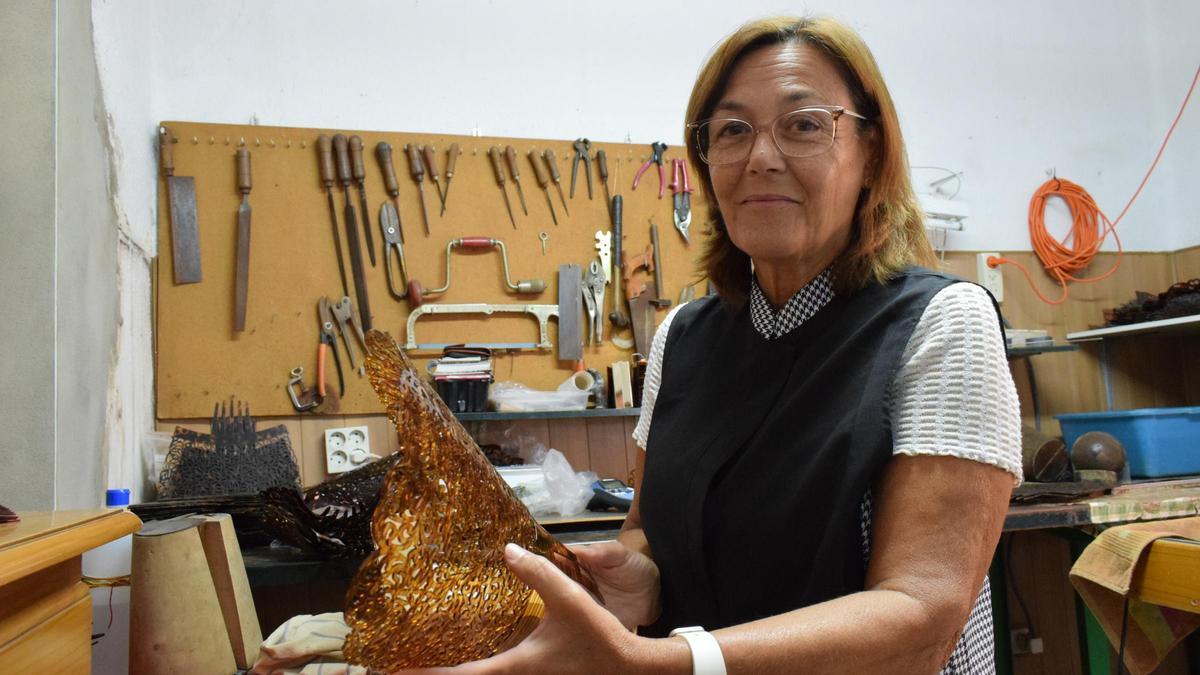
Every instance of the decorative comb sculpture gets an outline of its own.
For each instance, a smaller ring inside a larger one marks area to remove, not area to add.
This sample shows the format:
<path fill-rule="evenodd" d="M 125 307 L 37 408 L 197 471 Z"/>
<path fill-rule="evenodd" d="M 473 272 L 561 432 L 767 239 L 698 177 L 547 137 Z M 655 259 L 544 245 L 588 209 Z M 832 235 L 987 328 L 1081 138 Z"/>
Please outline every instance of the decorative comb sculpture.
<path fill-rule="evenodd" d="M 369 354 L 366 365 L 371 382 L 399 434 L 401 458 L 386 476 L 370 529 L 377 548 L 363 563 L 347 595 L 345 617 L 352 630 L 343 650 L 349 662 L 387 672 L 404 668 L 450 665 L 487 657 L 518 643 L 535 627 L 541 616 L 541 600 L 508 570 L 503 560 L 503 546 L 511 541 L 549 559 L 599 597 L 594 581 L 566 547 L 544 530 L 495 471 L 469 435 L 388 334 L 372 330 L 366 335 Z"/>

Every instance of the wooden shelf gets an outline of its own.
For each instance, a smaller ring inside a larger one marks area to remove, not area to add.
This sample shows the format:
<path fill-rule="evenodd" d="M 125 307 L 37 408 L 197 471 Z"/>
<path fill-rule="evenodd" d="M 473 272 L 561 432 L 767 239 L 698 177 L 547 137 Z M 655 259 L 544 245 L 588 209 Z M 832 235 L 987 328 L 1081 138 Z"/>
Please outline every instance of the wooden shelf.
<path fill-rule="evenodd" d="M 618 417 L 636 417 L 640 415 L 640 408 L 605 408 L 584 410 L 521 412 L 475 412 L 455 413 L 456 418 L 462 422 L 477 421 L 543 419 L 566 419 L 589 418 Z"/>
<path fill-rule="evenodd" d="M 1030 356 L 1050 352 L 1058 352 L 1077 351 L 1078 347 L 1073 344 L 1045 344 L 1041 345 L 1014 347 L 1008 348 L 1008 357 L 1011 358 Z"/>
<path fill-rule="evenodd" d="M 1166 333 L 1191 333 L 1200 332 L 1200 314 L 1182 317 L 1125 325 L 1068 333 L 1066 339 L 1070 342 L 1083 342 L 1143 334 Z"/>

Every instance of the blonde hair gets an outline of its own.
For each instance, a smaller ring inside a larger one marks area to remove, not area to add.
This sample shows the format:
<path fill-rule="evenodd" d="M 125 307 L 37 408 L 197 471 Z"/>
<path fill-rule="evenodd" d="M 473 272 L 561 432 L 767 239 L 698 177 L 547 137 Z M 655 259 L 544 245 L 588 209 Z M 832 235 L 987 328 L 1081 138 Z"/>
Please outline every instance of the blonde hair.
<path fill-rule="evenodd" d="M 758 20 L 744 25 L 718 45 L 697 78 L 686 111 L 689 126 L 710 117 L 739 59 L 757 49 L 772 45 L 799 43 L 817 48 L 828 57 L 840 73 L 851 94 L 855 111 L 869 118 L 866 122 L 856 120 L 860 131 L 874 130 L 873 155 L 854 216 L 850 242 L 833 266 L 833 281 L 838 294 L 850 294 L 872 283 L 885 283 L 909 265 L 936 266 L 936 259 L 925 232 L 923 217 L 909 178 L 908 162 L 896 110 L 874 57 L 859 35 L 846 25 L 834 19 L 782 17 Z M 735 308 L 743 305 L 750 291 L 750 257 L 733 245 L 716 202 L 707 166 L 700 158 L 697 136 L 689 130 L 685 133 L 687 152 L 692 166 L 705 168 L 700 173 L 700 186 L 709 208 L 711 233 L 701 259 L 703 270 L 720 291 L 723 299 Z"/>

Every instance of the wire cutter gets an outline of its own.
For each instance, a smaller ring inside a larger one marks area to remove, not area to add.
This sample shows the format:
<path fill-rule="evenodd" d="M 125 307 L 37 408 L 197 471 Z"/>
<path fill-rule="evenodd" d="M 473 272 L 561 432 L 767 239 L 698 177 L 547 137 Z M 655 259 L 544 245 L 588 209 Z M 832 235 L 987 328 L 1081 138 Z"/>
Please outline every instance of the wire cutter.
<path fill-rule="evenodd" d="M 689 229 L 691 220 L 690 199 L 691 188 L 686 161 L 678 158 L 672 160 L 673 169 L 671 187 L 673 192 L 674 212 L 674 225 L 684 239 L 685 243 L 689 243 Z"/>
<path fill-rule="evenodd" d="M 337 371 L 340 396 L 345 396 L 345 384 L 341 362 L 337 351 L 335 329 L 335 319 L 327 298 L 321 298 L 318 303 L 318 319 L 320 326 L 318 356 L 318 391 L 321 396 L 325 396 L 325 380 L 324 376 L 325 354 L 327 350 L 332 352 Z"/>
<path fill-rule="evenodd" d="M 590 141 L 584 137 L 576 140 L 573 144 L 575 152 L 572 168 L 571 184 L 569 194 L 572 199 L 574 196 L 578 168 L 581 161 L 585 166 L 589 200 L 593 198 L 590 145 Z"/>
<path fill-rule="evenodd" d="M 663 165 L 663 155 L 667 148 L 667 144 L 660 142 L 655 142 L 651 144 L 652 152 L 651 157 L 644 162 L 635 175 L 631 189 L 636 189 L 644 172 L 649 168 L 652 163 L 657 165 L 658 173 L 660 181 L 660 187 L 658 196 L 660 200 L 663 197 L 666 184 L 665 175 L 665 171 Z"/>
<path fill-rule="evenodd" d="M 385 260 L 385 269 L 388 282 L 389 291 L 396 300 L 402 300 L 406 297 L 408 280 L 399 216 L 393 205 L 385 201 L 380 207 L 380 226 L 383 234 L 384 244 L 383 256 Z M 399 262 L 399 284 L 396 283 L 393 258 L 397 258 Z"/>

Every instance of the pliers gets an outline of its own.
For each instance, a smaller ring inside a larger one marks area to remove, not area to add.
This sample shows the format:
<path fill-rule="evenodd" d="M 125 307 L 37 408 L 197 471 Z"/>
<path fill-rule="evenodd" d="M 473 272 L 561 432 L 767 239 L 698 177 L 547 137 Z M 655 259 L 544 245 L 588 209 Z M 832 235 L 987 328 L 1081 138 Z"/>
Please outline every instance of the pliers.
<path fill-rule="evenodd" d="M 321 298 L 318 303 L 318 319 L 320 326 L 318 356 L 318 391 L 321 396 L 325 396 L 325 380 L 324 375 L 325 355 L 326 351 L 332 351 L 337 371 L 340 396 L 345 396 L 345 385 L 342 367 L 336 346 L 335 319 L 327 298 Z"/>
<path fill-rule="evenodd" d="M 385 201 L 380 208 L 380 225 L 383 232 L 385 268 L 390 293 L 398 300 L 402 300 L 406 297 L 407 291 L 408 278 L 403 246 L 403 237 L 400 227 L 400 222 L 398 214 L 393 205 Z M 400 284 L 396 284 L 393 258 L 398 258 L 399 264 Z"/>
<path fill-rule="evenodd" d="M 356 363 L 354 347 L 350 328 L 353 328 L 353 332 L 364 351 L 367 349 L 361 324 L 354 310 L 352 302 L 349 297 L 343 297 L 340 301 L 330 306 L 327 298 L 323 299 L 333 318 L 336 322 L 349 358 L 351 369 L 358 370 L 360 375 L 364 374 L 365 370 L 364 366 Z"/>
<path fill-rule="evenodd" d="M 689 243 L 689 228 L 691 220 L 690 200 L 691 186 L 686 161 L 678 158 L 672 160 L 673 170 L 673 176 L 671 187 L 673 192 L 674 212 L 674 225 L 684 239 L 685 243 Z"/>
<path fill-rule="evenodd" d="M 652 152 L 651 157 L 646 160 L 636 173 L 632 185 L 632 189 L 636 190 L 642 176 L 652 163 L 657 165 L 658 173 L 660 181 L 660 185 L 658 197 L 662 199 L 666 185 L 665 172 L 663 165 L 663 155 L 667 148 L 667 144 L 660 142 L 655 142 L 651 144 Z"/>
<path fill-rule="evenodd" d="M 573 144 L 575 152 L 572 169 L 571 183 L 569 195 L 572 199 L 574 196 L 578 167 L 581 162 L 585 165 L 585 168 L 589 199 L 593 198 L 590 145 L 590 141 L 584 137 L 576 140 Z"/>
<path fill-rule="evenodd" d="M 588 271 L 583 275 L 582 288 L 585 304 L 589 319 L 588 334 L 588 345 L 603 344 L 604 305 L 605 289 L 606 280 L 599 261 L 593 260 L 589 266 Z"/>

